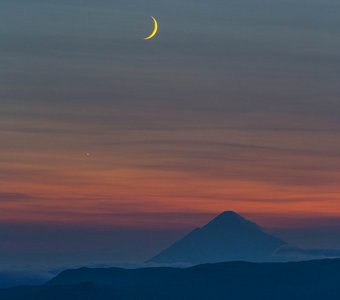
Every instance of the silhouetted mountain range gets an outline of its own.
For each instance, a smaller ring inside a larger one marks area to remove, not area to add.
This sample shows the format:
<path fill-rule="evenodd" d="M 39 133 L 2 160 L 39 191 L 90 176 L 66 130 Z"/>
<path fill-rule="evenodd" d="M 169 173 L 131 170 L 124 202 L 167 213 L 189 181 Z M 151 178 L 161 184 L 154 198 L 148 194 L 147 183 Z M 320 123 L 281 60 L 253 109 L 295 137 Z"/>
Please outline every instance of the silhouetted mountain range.
<path fill-rule="evenodd" d="M 325 254 L 335 256 L 340 253 L 336 250 L 301 249 L 287 245 L 281 240 L 266 233 L 256 224 L 247 220 L 234 212 L 228 211 L 219 215 L 202 228 L 196 229 L 170 247 L 150 260 L 156 263 L 187 263 L 196 264 L 202 262 L 219 262 L 217 263 L 203 264 L 188 268 L 161 267 L 153 268 L 126 269 L 120 268 L 83 268 L 64 271 L 45 284 L 38 286 L 24 286 L 0 290 L 0 300 L 105 300 L 109 299 L 118 300 L 171 300 L 175 299 L 216 300 L 224 299 L 233 300 L 251 299 L 272 300 L 294 299 L 303 300 L 317 300 L 340 299 L 340 259 L 282 263 L 270 261 L 286 259 L 292 255 L 299 257 L 321 255 Z M 264 263 L 240 262 L 241 260 L 260 262 Z M 281 256 L 275 256 L 278 252 Z"/>
<path fill-rule="evenodd" d="M 134 269 L 129 270 L 117 268 L 103 269 L 91 269 L 87 268 L 65 271 L 44 285 L 33 287 L 19 287 L 0 291 L 0 300 L 112 300 L 174 300 L 192 300 L 219 300 L 223 299 L 234 300 L 250 299 L 273 300 L 331 300 L 340 299 L 340 259 L 332 260 L 309 261 L 284 263 L 258 263 L 234 262 L 200 265 L 184 269 L 176 268 L 156 268 Z"/>
<path fill-rule="evenodd" d="M 171 246 L 149 260 L 149 262 L 162 263 L 188 263 L 195 264 L 210 263 L 228 261 L 241 261 L 262 262 L 275 261 L 279 259 L 273 255 L 278 248 L 286 244 L 285 242 L 264 232 L 258 225 L 242 217 L 236 213 L 231 211 L 226 211 L 216 217 L 203 227 L 195 229 L 182 239 L 178 241 Z"/>

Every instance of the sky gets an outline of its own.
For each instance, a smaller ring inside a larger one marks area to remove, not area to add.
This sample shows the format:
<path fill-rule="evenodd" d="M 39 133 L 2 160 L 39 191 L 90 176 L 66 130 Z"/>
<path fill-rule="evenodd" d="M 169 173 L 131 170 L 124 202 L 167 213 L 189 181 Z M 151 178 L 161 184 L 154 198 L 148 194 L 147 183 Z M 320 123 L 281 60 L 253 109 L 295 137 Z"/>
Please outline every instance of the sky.
<path fill-rule="evenodd" d="M 200 226 L 222 211 L 233 210 L 300 246 L 327 247 L 340 247 L 340 144 L 340 5 L 338 0 L 233 0 L 227 1 L 95 0 L 2 0 L 0 4 L 0 246 L 0 265 L 51 264 L 99 262 L 133 262 L 147 259 L 194 227 Z M 152 30 L 151 14 L 159 20 L 159 34 L 148 43 L 143 40 Z"/>

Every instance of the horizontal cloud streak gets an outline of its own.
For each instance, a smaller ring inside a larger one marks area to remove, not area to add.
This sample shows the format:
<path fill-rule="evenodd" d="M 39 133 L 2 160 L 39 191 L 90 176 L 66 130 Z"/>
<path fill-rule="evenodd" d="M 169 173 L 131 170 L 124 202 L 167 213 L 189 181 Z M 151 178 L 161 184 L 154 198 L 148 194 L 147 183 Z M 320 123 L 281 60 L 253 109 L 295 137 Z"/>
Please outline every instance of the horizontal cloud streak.
<path fill-rule="evenodd" d="M 0 195 L 0 202 L 8 202 L 25 201 L 29 201 L 37 198 L 33 196 L 32 195 L 16 193 L 7 193 L 1 192 Z"/>

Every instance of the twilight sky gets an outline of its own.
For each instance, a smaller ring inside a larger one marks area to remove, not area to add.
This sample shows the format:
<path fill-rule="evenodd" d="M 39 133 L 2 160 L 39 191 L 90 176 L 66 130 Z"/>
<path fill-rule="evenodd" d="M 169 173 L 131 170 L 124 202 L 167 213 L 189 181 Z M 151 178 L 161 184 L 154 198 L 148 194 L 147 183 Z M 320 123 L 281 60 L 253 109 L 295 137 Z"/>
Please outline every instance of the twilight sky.
<path fill-rule="evenodd" d="M 101 261 L 139 261 L 147 258 L 191 228 L 199 226 L 221 211 L 234 210 L 299 245 L 340 248 L 340 128 L 340 4 L 338 0 L 185 0 L 96 0 L 2 0 L 0 4 L 0 163 L 0 264 L 55 263 Z M 157 16 L 160 26 L 159 35 L 149 43 L 142 40 L 152 29 L 151 15 Z"/>

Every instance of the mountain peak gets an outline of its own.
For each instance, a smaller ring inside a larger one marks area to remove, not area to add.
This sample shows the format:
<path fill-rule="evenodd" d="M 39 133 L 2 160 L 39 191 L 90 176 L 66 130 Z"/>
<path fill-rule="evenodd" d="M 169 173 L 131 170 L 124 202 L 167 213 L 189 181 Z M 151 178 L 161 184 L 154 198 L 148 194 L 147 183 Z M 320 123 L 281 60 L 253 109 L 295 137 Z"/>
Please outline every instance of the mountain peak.
<path fill-rule="evenodd" d="M 249 221 L 240 215 L 233 211 L 225 211 L 218 215 L 202 228 L 204 230 L 219 231 L 223 231 L 228 232 L 233 231 L 238 232 L 246 230 L 247 231 L 251 230 L 262 231 L 261 228 L 254 223 L 250 221 Z"/>
<path fill-rule="evenodd" d="M 269 261 L 273 259 L 272 255 L 277 248 L 285 244 L 285 242 L 264 232 L 256 223 L 250 221 L 233 211 L 224 211 L 202 227 L 194 230 L 182 239 L 177 242 L 154 257 L 150 261 L 162 263 L 173 263 L 177 262 L 186 263 L 204 263 L 226 261 L 236 260 L 259 261 Z"/>
<path fill-rule="evenodd" d="M 245 221 L 245 219 L 240 215 L 233 211 L 224 211 L 218 215 L 213 219 L 208 223 L 210 223 L 216 221 L 228 221 L 232 220 L 239 221 Z"/>
<path fill-rule="evenodd" d="M 242 216 L 233 211 L 225 211 L 221 213 L 214 218 L 223 217 L 236 217 L 244 219 L 241 217 Z"/>

